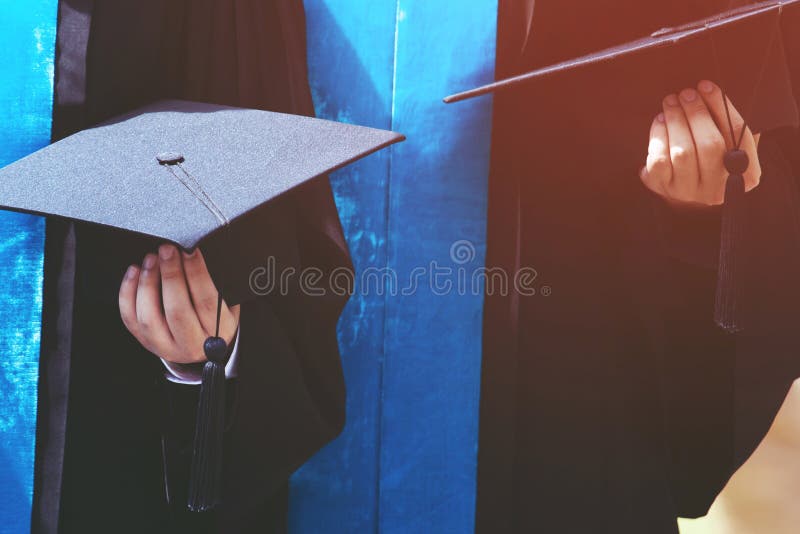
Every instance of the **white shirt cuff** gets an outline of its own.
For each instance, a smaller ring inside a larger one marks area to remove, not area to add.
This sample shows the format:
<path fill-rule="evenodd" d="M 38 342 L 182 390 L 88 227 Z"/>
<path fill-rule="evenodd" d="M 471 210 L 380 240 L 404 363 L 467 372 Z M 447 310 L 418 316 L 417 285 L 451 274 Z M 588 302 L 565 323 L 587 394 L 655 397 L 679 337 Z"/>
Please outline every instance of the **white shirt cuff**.
<path fill-rule="evenodd" d="M 201 384 L 202 378 L 202 369 L 196 370 L 186 366 L 180 365 L 176 365 L 163 359 L 160 359 L 168 371 L 164 374 L 168 381 L 180 384 L 189 385 L 197 385 Z M 225 367 L 225 374 L 228 379 L 238 376 L 238 355 L 239 333 L 238 329 L 234 341 L 234 345 L 229 359 Z"/>

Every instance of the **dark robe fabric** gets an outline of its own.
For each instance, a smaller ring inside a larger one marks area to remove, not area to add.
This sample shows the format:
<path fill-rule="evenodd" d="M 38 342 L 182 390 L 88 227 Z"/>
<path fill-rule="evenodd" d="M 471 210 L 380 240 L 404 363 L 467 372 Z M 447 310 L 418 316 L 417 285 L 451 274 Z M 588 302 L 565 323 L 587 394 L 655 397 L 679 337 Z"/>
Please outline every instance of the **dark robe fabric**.
<path fill-rule="evenodd" d="M 331 291 L 313 297 L 301 292 L 294 277 L 287 291 L 258 296 L 239 290 L 237 300 L 242 301 L 238 377 L 229 381 L 222 504 L 210 513 L 196 514 L 185 509 L 198 387 L 166 382 L 163 365 L 127 332 L 119 317 L 117 294 L 125 269 L 159 246 L 150 240 L 78 223 L 49 220 L 46 230 L 45 281 L 33 522 L 33 532 L 87 533 L 92 532 L 285 532 L 289 475 L 343 429 L 345 398 L 335 327 L 346 298 Z M 105 1 L 63 0 L 59 7 L 53 136 L 57 139 L 160 98 L 178 98 L 307 115 L 314 114 L 306 72 L 304 11 L 301 0 L 168 0 Z M 232 234 L 200 248 L 209 254 L 212 274 L 224 271 L 223 283 L 245 288 L 250 271 L 274 257 L 276 266 L 300 270 L 311 265 L 327 273 L 351 265 L 328 181 L 321 177 L 246 218 Z"/>
<path fill-rule="evenodd" d="M 495 95 L 489 202 L 487 266 L 513 272 L 520 267 L 534 267 L 538 282 L 551 288 L 550 296 L 486 295 L 476 532 L 639 533 L 677 533 L 677 518 L 702 516 L 733 472 L 746 460 L 765 434 L 793 380 L 800 375 L 800 338 L 797 334 L 800 260 L 798 133 L 792 126 L 764 130 L 759 149 L 763 173 L 761 185 L 747 196 L 749 219 L 744 243 L 748 265 L 745 278 L 745 331 L 732 337 L 714 326 L 713 313 L 720 225 L 720 210 L 675 211 L 644 189 L 637 174 L 646 157 L 649 125 L 660 109 L 660 100 L 621 102 L 619 96 L 680 63 L 638 63 L 636 59 L 586 69 L 563 82 L 557 78 Z M 530 35 L 525 15 L 532 2 L 500 2 L 497 62 L 498 79 L 638 38 L 658 29 L 687 22 L 724 10 L 730 2 L 592 1 L 535 0 Z M 773 67 L 758 99 L 791 124 L 796 117 L 795 97 L 785 68 Z M 797 72 L 793 36 L 785 32 L 783 42 L 791 76 Z M 662 58 L 680 62 L 665 49 Z"/>

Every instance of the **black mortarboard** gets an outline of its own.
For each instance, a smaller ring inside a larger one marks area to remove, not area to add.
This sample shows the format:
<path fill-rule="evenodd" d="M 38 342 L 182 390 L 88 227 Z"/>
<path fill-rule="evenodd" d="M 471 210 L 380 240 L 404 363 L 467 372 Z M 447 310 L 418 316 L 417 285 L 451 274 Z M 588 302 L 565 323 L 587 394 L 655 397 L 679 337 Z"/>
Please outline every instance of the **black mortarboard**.
<path fill-rule="evenodd" d="M 444 102 L 452 103 L 499 91 L 517 92 L 515 98 L 524 98 L 519 93 L 524 89 L 535 95 L 555 95 L 585 112 L 574 112 L 560 125 L 549 122 L 538 127 L 585 127 L 601 140 L 610 136 L 618 140 L 607 154 L 609 159 L 628 154 L 624 146 L 632 144 L 622 132 L 635 133 L 640 139 L 647 130 L 664 96 L 685 87 L 693 87 L 700 79 L 715 78 L 727 96 L 737 105 L 749 127 L 756 132 L 798 125 L 798 110 L 793 90 L 790 63 L 796 59 L 792 40 L 800 20 L 800 0 L 771 0 L 737 8 L 697 21 L 656 31 L 640 39 L 540 68 L 446 97 Z M 741 199 L 744 194 L 743 173 L 748 164 L 736 145 L 726 154 L 725 165 L 730 174 L 727 184 L 723 209 L 715 316 L 715 321 L 726 331 L 741 330 L 741 290 L 737 281 L 743 266 L 738 237 L 745 223 Z M 605 108 L 617 111 L 609 115 L 586 113 L 579 102 L 582 97 Z"/>
<path fill-rule="evenodd" d="M 237 233 L 237 221 L 302 184 L 403 139 L 402 134 L 300 116 L 182 101 L 161 101 L 75 134 L 0 169 L 0 208 L 88 222 L 172 242 L 188 250 L 210 241 L 218 257 L 208 259 L 218 286 L 231 304 L 245 299 L 240 279 L 232 282 L 236 289 L 229 298 L 230 275 L 216 276 L 214 264 L 225 266 L 226 242 L 247 240 Z M 205 341 L 204 351 L 209 361 L 204 366 L 197 416 L 189 505 L 192 510 L 205 510 L 215 505 L 219 497 L 224 400 L 224 365 L 229 353 L 224 340 L 215 335 Z"/>

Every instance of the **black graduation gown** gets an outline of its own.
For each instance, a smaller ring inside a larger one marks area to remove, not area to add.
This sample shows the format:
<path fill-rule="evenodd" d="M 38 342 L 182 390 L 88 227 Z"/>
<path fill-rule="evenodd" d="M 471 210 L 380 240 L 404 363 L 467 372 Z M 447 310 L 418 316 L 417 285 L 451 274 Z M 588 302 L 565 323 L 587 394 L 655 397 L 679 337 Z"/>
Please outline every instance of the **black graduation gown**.
<path fill-rule="evenodd" d="M 345 396 L 335 326 L 346 298 L 328 291 L 324 297 L 307 297 L 293 284 L 287 293 L 247 298 L 242 307 L 239 346 L 239 377 L 230 381 L 222 505 L 212 513 L 194 514 L 185 511 L 191 443 L 198 387 L 167 383 L 162 364 L 126 331 L 119 318 L 117 293 L 124 270 L 158 245 L 152 241 L 86 225 L 48 220 L 45 257 L 45 286 L 33 522 L 34 532 L 278 532 L 285 531 L 289 475 L 341 430 L 344 423 Z M 313 113 L 306 69 L 304 16 L 302 1 L 158 0 L 114 1 L 64 0 L 60 3 L 53 136 L 57 138 L 158 98 L 173 97 L 308 115 Z M 315 266 L 326 272 L 351 265 L 327 178 L 305 185 L 253 216 L 224 242 L 224 255 L 218 253 L 216 268 L 237 277 L 236 284 L 273 255 L 278 268 Z"/>
<path fill-rule="evenodd" d="M 588 70 L 568 87 L 557 80 L 495 95 L 492 166 L 490 176 L 487 265 L 512 271 L 522 265 L 536 268 L 539 283 L 552 287 L 550 296 L 486 295 L 477 514 L 477 532 L 638 533 L 677 533 L 676 516 L 702 516 L 734 470 L 743 463 L 763 437 L 795 377 L 800 376 L 800 340 L 796 333 L 800 247 L 797 186 L 797 132 L 792 129 L 765 132 L 761 141 L 762 184 L 747 197 L 750 214 L 746 243 L 751 260 L 745 281 L 747 317 L 744 334 L 725 335 L 713 323 L 720 216 L 718 209 L 695 213 L 671 211 L 642 187 L 636 174 L 646 155 L 648 124 L 659 110 L 657 101 L 648 117 L 629 117 L 624 107 L 616 107 L 612 84 L 597 84 L 601 76 L 629 85 L 658 65 L 642 66 L 640 71 L 615 70 L 612 64 Z M 525 2 L 500 2 L 497 75 L 498 79 L 634 39 L 660 28 L 693 20 L 724 9 L 728 2 L 536 1 L 531 34 L 526 38 Z M 792 95 L 764 96 L 787 114 L 797 113 Z M 793 49 L 787 49 L 789 62 L 797 61 Z"/>

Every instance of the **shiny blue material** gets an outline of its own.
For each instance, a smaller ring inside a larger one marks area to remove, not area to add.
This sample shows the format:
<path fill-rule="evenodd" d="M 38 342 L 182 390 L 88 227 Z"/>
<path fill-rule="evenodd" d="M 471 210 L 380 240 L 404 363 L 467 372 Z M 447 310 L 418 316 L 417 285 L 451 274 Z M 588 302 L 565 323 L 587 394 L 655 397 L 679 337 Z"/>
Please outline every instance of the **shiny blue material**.
<path fill-rule="evenodd" d="M 293 533 L 327 532 L 358 533 L 376 532 L 378 527 L 377 505 L 379 497 L 379 463 L 382 371 L 384 359 L 384 328 L 385 298 L 372 283 L 369 294 L 360 290 L 352 297 L 339 324 L 339 337 L 347 387 L 347 426 L 342 436 L 319 454 L 293 478 L 291 485 L 290 526 Z M 320 117 L 388 129 L 392 128 L 392 107 L 396 10 L 394 1 L 376 0 L 306 0 L 309 53 L 309 74 L 317 113 Z M 387 217 L 391 147 L 333 174 L 332 181 L 340 216 L 357 271 L 363 273 L 370 268 L 386 266 L 388 223 Z"/>
<path fill-rule="evenodd" d="M 336 197 L 358 273 L 357 293 L 338 325 L 348 388 L 348 421 L 344 434 L 303 468 L 291 483 L 290 525 L 292 533 L 413 532 L 473 532 L 474 520 L 481 343 L 482 287 L 472 288 L 472 274 L 484 265 L 486 193 L 491 125 L 491 99 L 483 99 L 450 107 L 440 103 L 444 95 L 493 80 L 497 0 L 306 0 L 309 34 L 310 74 L 318 115 L 401 131 L 409 140 L 333 176 Z M 438 281 L 451 283 L 441 287 L 431 279 L 432 269 L 451 270 Z"/>
<path fill-rule="evenodd" d="M 10 213 L 0 213 L 0 533 L 29 533 L 32 498 L 39 349 L 41 318 L 44 221 L 40 218 Z M 0 166 L 5 165 L 49 143 L 52 110 L 52 93 L 57 1 L 53 0 L 29 0 L 25 2 L 0 0 L 0 49 L 5 52 L 0 63 Z"/>

